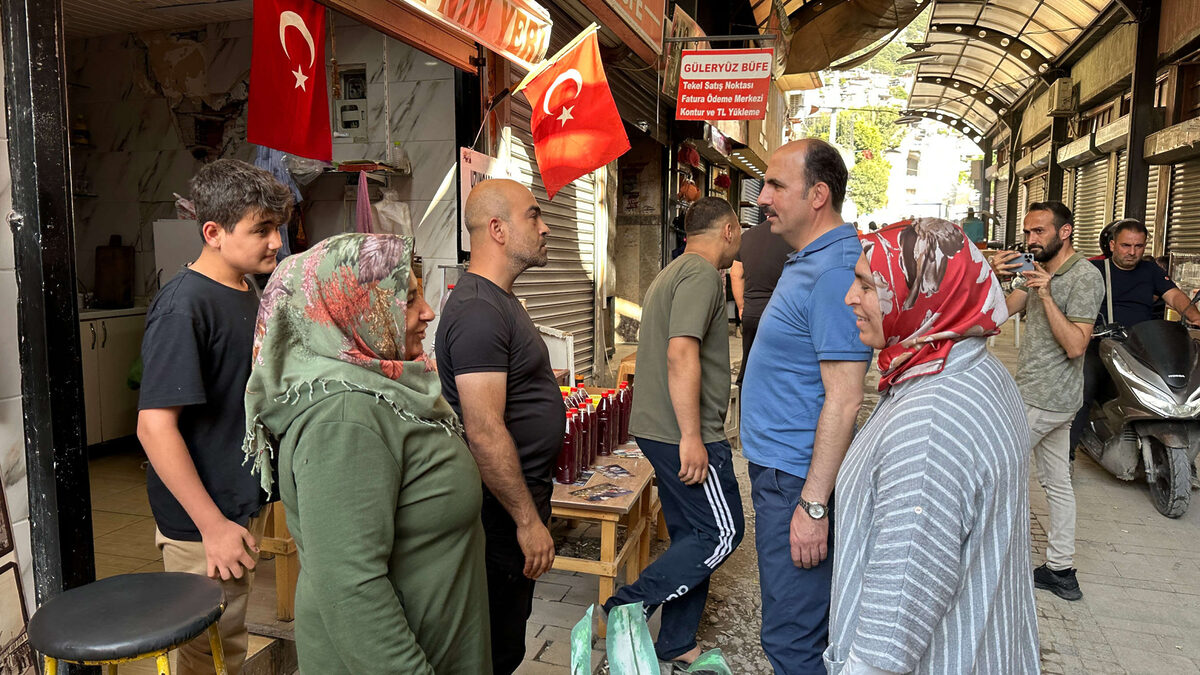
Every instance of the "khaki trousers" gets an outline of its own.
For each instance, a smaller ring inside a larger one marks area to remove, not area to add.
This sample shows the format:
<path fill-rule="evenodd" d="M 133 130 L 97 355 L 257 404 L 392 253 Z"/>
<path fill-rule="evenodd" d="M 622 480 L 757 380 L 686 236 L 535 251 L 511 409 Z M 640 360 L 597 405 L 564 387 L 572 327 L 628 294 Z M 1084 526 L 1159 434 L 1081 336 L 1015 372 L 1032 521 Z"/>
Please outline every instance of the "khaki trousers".
<path fill-rule="evenodd" d="M 221 582 L 226 602 L 226 608 L 218 624 L 228 675 L 239 675 L 247 655 L 248 639 L 245 620 L 250 590 L 254 574 L 248 571 L 240 578 Z M 190 573 L 206 575 L 206 556 L 203 543 L 170 539 L 156 529 L 156 543 L 162 553 L 165 571 Z M 213 675 L 215 671 L 207 631 L 177 649 L 177 662 L 172 671 L 178 675 Z M 246 527 L 257 542 L 262 540 L 266 520 L 265 509 L 250 519 Z M 259 555 L 250 550 L 251 556 L 257 565 Z"/>
<path fill-rule="evenodd" d="M 1030 443 L 1038 479 L 1046 494 L 1049 510 L 1048 544 L 1046 551 L 1047 566 L 1052 570 L 1059 571 L 1072 569 L 1075 547 L 1076 505 L 1070 473 L 1070 429 L 1075 412 L 1054 412 L 1026 405 L 1028 424 L 1031 432 Z"/>

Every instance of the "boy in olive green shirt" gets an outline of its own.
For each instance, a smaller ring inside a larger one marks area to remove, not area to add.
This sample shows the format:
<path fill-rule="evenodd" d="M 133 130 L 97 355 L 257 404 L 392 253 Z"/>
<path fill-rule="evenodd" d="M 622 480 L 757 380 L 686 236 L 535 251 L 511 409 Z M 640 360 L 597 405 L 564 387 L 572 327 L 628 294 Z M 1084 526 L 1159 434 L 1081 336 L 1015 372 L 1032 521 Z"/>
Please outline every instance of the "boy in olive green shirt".
<path fill-rule="evenodd" d="M 629 429 L 656 472 L 663 513 L 671 538 L 670 548 L 644 571 L 635 583 L 622 588 L 603 604 L 606 612 L 617 606 L 642 601 L 650 612 L 662 605 L 663 615 L 656 651 L 660 660 L 691 663 L 700 653 L 695 637 L 704 608 L 711 574 L 739 544 L 743 534 L 743 512 L 724 425 L 731 384 L 728 333 L 721 270 L 728 269 L 740 245 L 741 229 L 730 203 L 718 198 L 703 198 L 691 207 L 684 221 L 688 244 L 683 254 L 660 272 L 648 291 L 643 309 L 637 361 L 638 376 Z"/>

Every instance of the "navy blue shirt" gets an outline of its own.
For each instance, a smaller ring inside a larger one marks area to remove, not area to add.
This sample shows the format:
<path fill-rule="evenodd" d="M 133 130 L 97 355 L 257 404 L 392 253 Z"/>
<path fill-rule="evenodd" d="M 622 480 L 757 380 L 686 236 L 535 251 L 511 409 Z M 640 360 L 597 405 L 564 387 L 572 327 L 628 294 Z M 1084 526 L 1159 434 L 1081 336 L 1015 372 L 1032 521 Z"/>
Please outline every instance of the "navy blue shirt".
<path fill-rule="evenodd" d="M 1124 270 L 1113 264 L 1106 265 L 1112 272 L 1113 313 L 1115 322 L 1127 328 L 1148 320 L 1155 318 L 1153 308 L 1156 295 L 1159 299 L 1169 290 L 1177 288 L 1158 264 L 1152 261 L 1142 260 L 1131 270 Z M 1097 325 L 1107 324 L 1107 298 L 1101 304 Z M 1098 268 L 1103 277 L 1106 273 L 1105 259 L 1089 261 Z"/>
<path fill-rule="evenodd" d="M 847 223 L 828 232 L 790 256 L 762 318 L 749 356 L 742 394 L 741 438 L 746 458 L 753 463 L 805 478 L 810 464 L 816 427 L 826 397 L 820 371 L 820 361 L 869 361 L 873 351 L 861 342 L 853 313 L 843 300 L 855 278 L 854 268 L 862 252 L 856 229 Z"/>

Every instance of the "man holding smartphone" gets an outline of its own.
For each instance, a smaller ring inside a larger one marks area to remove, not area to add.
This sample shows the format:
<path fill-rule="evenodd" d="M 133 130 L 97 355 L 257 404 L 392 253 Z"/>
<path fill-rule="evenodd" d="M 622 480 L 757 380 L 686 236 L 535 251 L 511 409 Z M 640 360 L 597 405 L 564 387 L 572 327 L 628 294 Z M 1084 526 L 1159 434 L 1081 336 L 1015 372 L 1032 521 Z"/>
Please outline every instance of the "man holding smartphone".
<path fill-rule="evenodd" d="M 1071 211 L 1059 201 L 1030 203 L 1023 228 L 1027 250 L 1034 255 L 1033 270 L 1024 271 L 1006 301 L 1010 316 L 1023 311 L 1026 315 L 1026 332 L 1020 348 L 1017 383 L 1026 407 L 1031 449 L 1035 460 L 1039 481 L 1046 493 L 1049 507 L 1049 521 L 1046 563 L 1034 570 L 1034 587 L 1048 590 L 1069 601 L 1082 598 L 1073 565 L 1076 509 L 1070 473 L 1070 426 L 1083 398 L 1083 358 L 1091 338 L 1093 324 L 1104 295 L 1104 283 L 1099 271 L 1074 250 L 1071 239 L 1073 228 Z M 994 270 L 1001 276 L 1011 276 L 1023 267 L 1019 251 L 999 253 L 990 260 Z"/>

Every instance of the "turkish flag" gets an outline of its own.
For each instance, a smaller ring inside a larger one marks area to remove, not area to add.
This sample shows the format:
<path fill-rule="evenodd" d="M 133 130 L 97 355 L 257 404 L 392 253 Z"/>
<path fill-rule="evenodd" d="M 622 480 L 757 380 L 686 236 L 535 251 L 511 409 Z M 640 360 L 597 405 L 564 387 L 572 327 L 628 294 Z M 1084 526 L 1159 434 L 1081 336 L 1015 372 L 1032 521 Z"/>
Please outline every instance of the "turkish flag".
<path fill-rule="evenodd" d="M 313 0 L 254 0 L 252 56 L 247 127 L 247 137 L 250 142 L 292 154 L 329 162 L 332 158 L 332 143 L 325 63 L 325 9 Z"/>
<path fill-rule="evenodd" d="M 596 32 L 594 28 L 586 37 L 558 54 L 551 65 L 524 83 L 523 90 L 532 107 L 531 125 L 537 163 L 550 199 L 563 187 L 575 179 L 609 163 L 631 148 L 606 78 L 601 61 Z"/>

